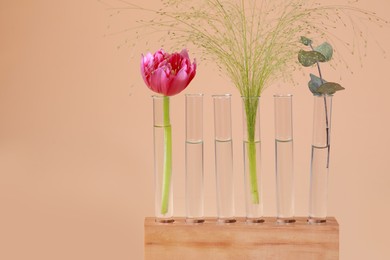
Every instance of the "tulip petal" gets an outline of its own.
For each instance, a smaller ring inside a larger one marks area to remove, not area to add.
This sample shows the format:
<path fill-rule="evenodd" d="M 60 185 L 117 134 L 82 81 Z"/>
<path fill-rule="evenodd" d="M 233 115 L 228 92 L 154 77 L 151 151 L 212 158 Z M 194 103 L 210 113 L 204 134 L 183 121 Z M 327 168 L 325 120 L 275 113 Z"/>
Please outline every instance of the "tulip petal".
<path fill-rule="evenodd" d="M 165 68 L 165 70 L 162 70 L 162 72 L 160 76 L 160 88 L 159 93 L 161 93 L 167 96 L 168 96 L 169 90 L 171 86 L 172 77 L 169 72 L 169 70 Z"/>
<path fill-rule="evenodd" d="M 160 94 L 167 95 L 168 95 L 168 93 L 170 85 L 170 78 L 169 76 L 164 69 L 165 68 L 159 68 L 153 72 L 150 79 L 150 89 L 155 92 Z"/>
<path fill-rule="evenodd" d="M 180 56 L 189 61 L 190 61 L 190 60 L 187 49 L 183 49 L 180 54 Z"/>
<path fill-rule="evenodd" d="M 187 72 L 187 66 L 183 66 L 185 67 L 182 67 L 173 79 L 172 79 L 168 94 L 170 96 L 176 95 L 177 94 L 184 90 L 187 86 L 189 82 L 189 76 Z"/>
<path fill-rule="evenodd" d="M 162 94 L 161 89 L 161 75 L 163 72 L 163 70 L 162 69 L 158 69 L 154 71 L 153 71 L 150 76 L 150 83 L 149 88 L 153 91 L 157 93 L 158 93 Z"/>
<path fill-rule="evenodd" d="M 150 77 L 146 76 L 150 74 L 148 73 L 150 73 L 148 69 L 145 65 L 145 61 L 147 58 L 142 55 L 141 64 L 140 63 L 141 74 L 144 81 L 147 86 L 149 87 L 150 85 L 148 78 Z"/>
<path fill-rule="evenodd" d="M 190 67 L 190 69 L 188 73 L 189 73 L 189 80 L 188 84 L 190 83 L 195 76 L 196 74 L 196 70 L 197 66 L 196 61 L 195 59 L 194 62 Z"/>

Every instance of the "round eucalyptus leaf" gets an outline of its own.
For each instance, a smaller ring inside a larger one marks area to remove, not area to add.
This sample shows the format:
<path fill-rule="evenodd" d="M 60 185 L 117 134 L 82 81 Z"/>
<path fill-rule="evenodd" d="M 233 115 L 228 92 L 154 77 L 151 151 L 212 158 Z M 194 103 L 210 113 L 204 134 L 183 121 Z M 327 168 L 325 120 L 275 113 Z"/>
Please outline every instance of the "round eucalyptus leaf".
<path fill-rule="evenodd" d="M 310 76 L 311 80 L 308 83 L 309 88 L 311 92 L 315 95 L 322 95 L 320 94 L 322 93 L 318 92 L 318 88 L 322 85 L 328 81 L 324 81 L 326 80 L 320 78 L 313 74 L 310 74 Z"/>
<path fill-rule="evenodd" d="M 325 62 L 326 60 L 325 56 L 319 52 L 315 51 L 308 51 L 300 50 L 298 54 L 298 60 L 303 66 L 308 67 L 313 65 L 317 63 L 318 62 Z"/>
<path fill-rule="evenodd" d="M 315 48 L 314 50 L 320 53 L 325 57 L 325 61 L 330 61 L 333 55 L 333 48 L 329 43 L 325 42 Z"/>
<path fill-rule="evenodd" d="M 300 41 L 301 43 L 307 46 L 311 45 L 312 44 L 312 40 L 304 36 L 301 36 Z"/>
<path fill-rule="evenodd" d="M 325 83 L 319 87 L 318 87 L 317 91 L 322 94 L 333 94 L 337 91 L 343 90 L 346 88 L 343 88 L 340 84 L 332 82 L 328 82 L 326 83 Z"/>

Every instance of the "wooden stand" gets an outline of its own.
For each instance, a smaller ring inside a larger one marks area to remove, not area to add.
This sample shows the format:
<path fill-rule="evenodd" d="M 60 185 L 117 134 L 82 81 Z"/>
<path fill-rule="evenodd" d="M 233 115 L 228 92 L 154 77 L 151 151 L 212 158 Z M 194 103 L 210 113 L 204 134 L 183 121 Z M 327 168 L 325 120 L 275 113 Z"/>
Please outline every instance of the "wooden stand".
<path fill-rule="evenodd" d="M 282 260 L 297 259 L 303 260 L 308 259 L 339 259 L 339 226 L 335 218 L 329 217 L 325 224 L 308 224 L 305 217 L 297 217 L 295 223 L 289 224 L 277 224 L 275 218 L 265 218 L 265 223 L 255 224 L 246 224 L 243 218 L 238 218 L 236 223 L 230 224 L 218 224 L 215 218 L 208 218 L 203 224 L 186 224 L 184 218 L 175 218 L 175 222 L 170 224 L 160 224 L 155 222 L 153 218 L 145 218 L 145 260 L 189 260 L 193 259 L 202 260 L 222 260 L 237 259 L 241 260 L 262 259 Z"/>

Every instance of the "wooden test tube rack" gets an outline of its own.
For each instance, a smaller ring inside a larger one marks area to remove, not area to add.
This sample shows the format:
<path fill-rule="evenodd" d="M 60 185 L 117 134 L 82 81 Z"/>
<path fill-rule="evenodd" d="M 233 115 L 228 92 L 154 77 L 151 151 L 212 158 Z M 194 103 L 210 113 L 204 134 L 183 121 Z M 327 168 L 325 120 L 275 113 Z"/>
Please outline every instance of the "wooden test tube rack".
<path fill-rule="evenodd" d="M 165 224 L 156 223 L 154 218 L 147 217 L 144 224 L 145 240 L 144 254 L 145 260 L 189 260 L 193 259 L 202 260 L 210 259 L 215 260 L 233 260 L 270 259 L 275 260 L 304 259 L 339 259 L 339 226 L 337 220 L 333 217 L 328 217 L 326 223 L 320 224 L 308 224 L 306 217 L 296 217 L 296 222 L 289 224 L 277 224 L 275 218 L 267 217 L 264 223 L 254 224 L 246 224 L 244 218 L 237 218 L 237 223 L 227 224 L 218 224 L 215 218 L 207 218 L 203 224 L 186 224 L 184 218 L 175 218 L 175 223 Z"/>

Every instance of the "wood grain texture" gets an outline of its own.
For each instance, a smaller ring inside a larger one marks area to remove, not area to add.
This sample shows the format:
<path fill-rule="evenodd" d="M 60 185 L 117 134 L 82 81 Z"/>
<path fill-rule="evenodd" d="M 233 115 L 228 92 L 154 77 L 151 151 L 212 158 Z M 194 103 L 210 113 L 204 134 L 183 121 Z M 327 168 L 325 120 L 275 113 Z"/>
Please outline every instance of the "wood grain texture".
<path fill-rule="evenodd" d="M 320 260 L 325 259 L 339 259 L 339 226 L 335 218 L 329 217 L 326 224 L 308 224 L 305 217 L 297 217 L 297 222 L 292 224 L 277 224 L 275 218 L 265 218 L 265 223 L 255 224 L 246 224 L 243 218 L 238 218 L 238 222 L 233 224 L 217 224 L 215 218 L 208 218 L 204 224 L 186 224 L 184 218 L 175 218 L 175 222 L 171 224 L 163 224 L 155 223 L 154 218 L 145 218 L 145 235 L 144 260 L 151 260 L 190 260 L 194 259 L 231 260 L 238 259 L 242 260 L 263 259 L 281 260 L 300 259 Z"/>

